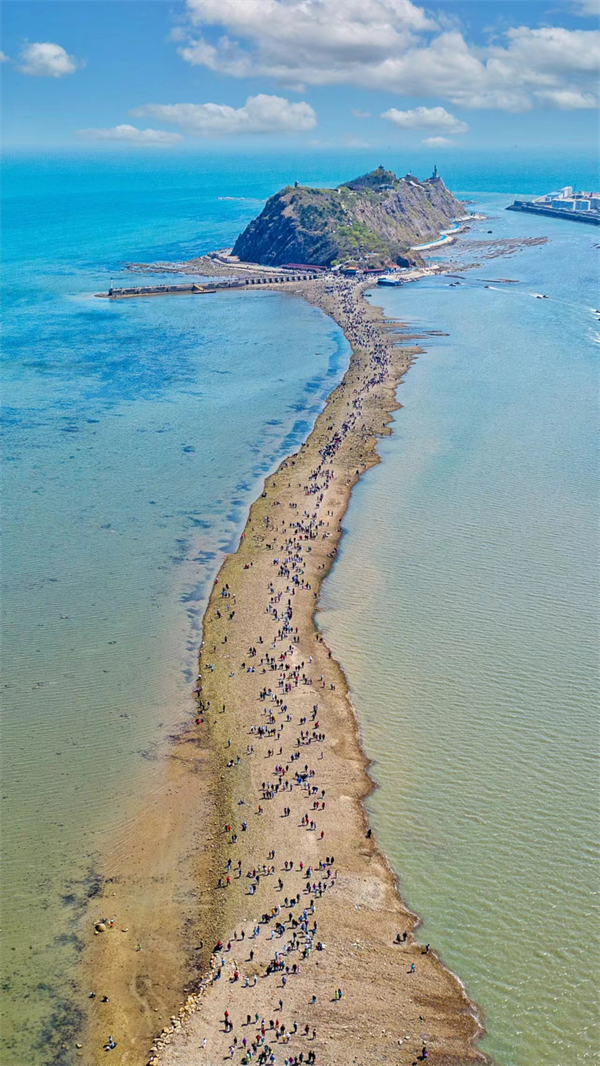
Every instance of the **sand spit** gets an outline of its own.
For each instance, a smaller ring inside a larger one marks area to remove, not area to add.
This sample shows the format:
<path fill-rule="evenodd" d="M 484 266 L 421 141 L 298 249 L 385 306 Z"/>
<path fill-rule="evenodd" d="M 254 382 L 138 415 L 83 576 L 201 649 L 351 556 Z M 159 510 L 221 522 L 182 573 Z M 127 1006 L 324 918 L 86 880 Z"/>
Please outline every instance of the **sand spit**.
<path fill-rule="evenodd" d="M 362 802 L 372 788 L 345 677 L 314 625 L 319 589 L 335 558 L 350 494 L 361 473 L 379 461 L 375 446 L 398 407 L 395 390 L 419 350 L 392 332 L 381 311 L 364 300 L 365 281 L 316 279 L 297 290 L 340 324 L 352 347 L 350 366 L 299 452 L 283 461 L 252 507 L 238 550 L 223 561 L 205 615 L 199 666 L 197 718 L 175 743 L 164 798 L 131 829 L 121 878 L 105 887 L 104 900 L 112 900 L 121 926 L 125 907 L 131 920 L 118 940 L 107 930 L 95 939 L 91 972 L 118 1004 L 92 1025 L 82 1057 L 92 1066 L 105 1057 L 101 1047 L 110 1032 L 117 1043 L 108 1060 L 121 1066 L 215 1066 L 219 1062 L 315 1062 L 320 1066 L 406 1066 L 425 1060 L 443 1066 L 486 1062 L 474 1043 L 482 1028 L 459 980 L 415 938 L 416 917 L 402 904 L 392 872 L 369 831 Z M 188 950 L 189 998 L 152 1043 L 169 1003 L 177 1002 L 176 957 Z M 140 926 L 139 901 L 126 903 L 138 891 L 149 903 Z M 134 951 L 140 927 L 148 932 L 141 951 Z"/>

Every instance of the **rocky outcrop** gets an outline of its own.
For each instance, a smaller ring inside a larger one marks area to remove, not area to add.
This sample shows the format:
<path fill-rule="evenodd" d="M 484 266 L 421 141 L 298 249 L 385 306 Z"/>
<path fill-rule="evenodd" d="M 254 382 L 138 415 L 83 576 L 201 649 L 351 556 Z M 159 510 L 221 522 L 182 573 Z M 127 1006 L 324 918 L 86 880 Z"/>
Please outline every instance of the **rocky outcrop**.
<path fill-rule="evenodd" d="M 451 220 L 464 213 L 464 209 L 436 174 L 422 182 L 411 174 L 399 179 L 391 172 L 380 167 L 333 190 L 289 185 L 268 200 L 262 212 L 237 239 L 232 253 L 243 261 L 271 265 L 297 263 L 327 266 L 348 261 L 379 266 L 388 263 L 406 264 L 415 258 L 410 252 L 410 246 L 435 239 Z"/>

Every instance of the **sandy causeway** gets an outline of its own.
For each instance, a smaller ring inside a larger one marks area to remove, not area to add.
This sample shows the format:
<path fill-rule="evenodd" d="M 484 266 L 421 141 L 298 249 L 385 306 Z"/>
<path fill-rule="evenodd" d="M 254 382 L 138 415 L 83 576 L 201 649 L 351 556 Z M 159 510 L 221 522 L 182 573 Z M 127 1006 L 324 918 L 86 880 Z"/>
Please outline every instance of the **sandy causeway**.
<path fill-rule="evenodd" d="M 116 915 L 115 926 L 94 938 L 89 965 L 90 985 L 110 992 L 103 1014 L 94 1003 L 81 1057 L 90 1066 L 107 1061 L 113 1066 L 215 1066 L 222 1063 L 315 1063 L 319 1066 L 408 1066 L 425 1060 L 437 1066 L 464 1066 L 487 1061 L 473 1043 L 482 1030 L 459 980 L 415 939 L 416 918 L 401 901 L 392 871 L 369 831 L 362 802 L 373 787 L 343 672 L 319 634 L 314 621 L 320 585 L 333 564 L 341 535 L 341 522 L 355 481 L 378 460 L 376 445 L 398 407 L 395 389 L 420 349 L 401 346 L 381 311 L 364 300 L 365 282 L 317 279 L 298 286 L 272 286 L 297 291 L 338 322 L 353 348 L 349 367 L 299 452 L 283 461 L 253 505 L 237 551 L 224 559 L 206 611 L 199 662 L 198 715 L 174 743 L 162 794 L 131 826 L 117 850 L 119 875 L 106 880 L 100 907 Z M 181 1007 L 181 957 L 187 958 L 188 999 Z M 109 1053 L 102 1051 L 109 1032 L 118 1045 Z"/>

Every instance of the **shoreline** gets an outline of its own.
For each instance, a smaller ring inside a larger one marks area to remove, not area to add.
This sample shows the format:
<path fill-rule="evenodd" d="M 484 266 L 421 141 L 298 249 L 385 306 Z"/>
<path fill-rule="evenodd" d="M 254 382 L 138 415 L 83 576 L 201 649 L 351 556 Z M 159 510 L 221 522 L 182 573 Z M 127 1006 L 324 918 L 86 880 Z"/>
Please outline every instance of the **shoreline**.
<path fill-rule="evenodd" d="M 285 998 L 279 1019 L 307 1023 L 316 1036 L 294 1038 L 283 1046 L 270 1035 L 278 1064 L 291 1054 L 316 1052 L 316 1064 L 366 1062 L 412 1063 L 425 1045 L 431 1062 L 451 1064 L 488 1061 L 473 1045 L 483 1028 L 459 978 L 446 969 L 434 951 L 423 952 L 413 935 L 419 920 L 400 899 L 396 875 L 370 834 L 363 801 L 374 789 L 345 675 L 320 636 L 315 614 L 320 586 L 332 567 L 342 533 L 340 524 L 356 480 L 380 459 L 375 447 L 397 411 L 396 388 L 421 349 L 394 333 L 397 325 L 363 297 L 370 282 L 305 282 L 297 292 L 339 324 L 351 346 L 350 363 L 341 383 L 333 390 L 304 444 L 265 479 L 263 492 L 252 505 L 238 549 L 222 562 L 204 617 L 197 718 L 175 742 L 168 770 L 172 790 L 168 810 L 158 801 L 159 817 L 141 819 L 134 835 L 138 872 L 155 859 L 157 834 L 163 842 L 165 889 L 179 885 L 172 863 L 180 833 L 187 834 L 187 864 L 198 880 L 165 918 L 165 929 L 197 911 L 184 940 L 202 942 L 190 973 L 188 1001 L 165 1027 L 164 1013 L 176 994 L 174 957 L 169 978 L 155 971 L 165 941 L 159 936 L 146 957 L 132 954 L 131 938 L 97 937 L 102 945 L 90 970 L 108 984 L 120 973 L 119 1011 L 109 1011 L 117 1045 L 111 1062 L 189 1066 L 220 1061 L 233 1040 L 218 1022 L 226 1009 L 235 1021 L 240 1059 L 246 1030 L 240 1023 L 247 1012 L 272 1019 Z M 285 956 L 302 970 L 282 983 L 278 970 L 265 977 L 274 946 L 282 950 L 306 906 L 318 914 L 318 933 L 309 934 L 307 958 L 294 945 Z M 326 809 L 315 814 L 315 831 L 296 824 L 300 813 L 313 813 L 301 783 L 294 783 L 290 746 L 293 741 L 319 788 L 326 783 Z M 272 730 L 282 751 L 267 756 L 255 730 L 261 727 Z M 274 925 L 260 918 L 279 904 L 282 909 L 275 945 L 263 933 Z M 109 1018 L 90 1029 L 89 1042 L 95 1063 Z M 248 960 L 239 943 L 258 924 L 262 933 L 252 941 L 257 959 Z M 326 888 L 306 891 L 298 866 L 301 861 Z M 276 686 L 272 698 L 260 700 L 256 689 L 281 676 L 289 691 Z M 243 874 L 266 867 L 275 848 L 275 872 L 248 879 Z M 124 902 L 136 879 L 123 878 L 114 906 Z M 227 860 L 241 863 L 242 877 L 225 874 Z M 140 1024 L 136 1028 L 131 1012 L 134 1001 L 142 999 Z M 299 899 L 290 912 L 282 903 L 290 889 Z M 160 1038 L 150 1045 L 152 1022 L 164 1025 Z M 233 946 L 216 957 L 210 948 L 220 940 Z M 343 983 L 343 1001 L 331 1000 L 329 993 Z M 230 619 L 221 608 L 233 595 L 235 605 Z M 240 831 L 240 792 L 247 826 Z M 281 815 L 283 800 L 293 808 L 291 816 Z M 397 930 L 407 934 L 401 946 L 394 943 Z M 320 493 L 312 515 L 305 506 Z M 162 981 L 167 991 L 161 998 L 155 986 Z M 314 987 L 318 1002 L 306 1008 Z M 300 712 L 308 729 L 297 731 Z M 440 272 L 440 268 L 428 268 L 417 275 Z M 260 653 L 249 657 L 248 642 Z M 320 867 L 332 852 L 336 861 Z M 140 983 L 140 969 L 150 971 Z M 290 292 L 289 284 L 272 287 Z"/>

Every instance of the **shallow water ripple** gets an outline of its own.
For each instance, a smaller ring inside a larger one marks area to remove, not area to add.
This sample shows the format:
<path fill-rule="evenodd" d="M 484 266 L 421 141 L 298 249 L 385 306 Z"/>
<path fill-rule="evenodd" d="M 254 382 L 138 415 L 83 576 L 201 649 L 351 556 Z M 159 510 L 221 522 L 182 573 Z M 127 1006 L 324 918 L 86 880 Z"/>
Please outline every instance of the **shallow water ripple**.
<path fill-rule="evenodd" d="M 348 674 L 377 790 L 368 801 L 374 824 L 398 874 L 404 897 L 424 919 L 421 937 L 436 947 L 485 1013 L 488 1033 L 483 1045 L 501 1066 L 570 1066 L 600 1062 L 597 989 L 600 985 L 598 826 L 598 585 L 597 581 L 598 367 L 585 327 L 592 299 L 581 276 L 592 252 L 590 239 L 561 223 L 548 246 L 524 251 L 511 262 L 510 275 L 550 297 L 541 305 L 511 292 L 484 290 L 473 271 L 466 286 L 449 291 L 443 278 L 372 296 L 391 315 L 449 333 L 430 342 L 402 385 L 394 435 L 380 444 L 383 462 L 357 486 L 346 521 L 347 536 L 324 594 L 320 624 Z M 537 224 L 507 215 L 494 220 L 495 233 L 534 232 Z"/>

